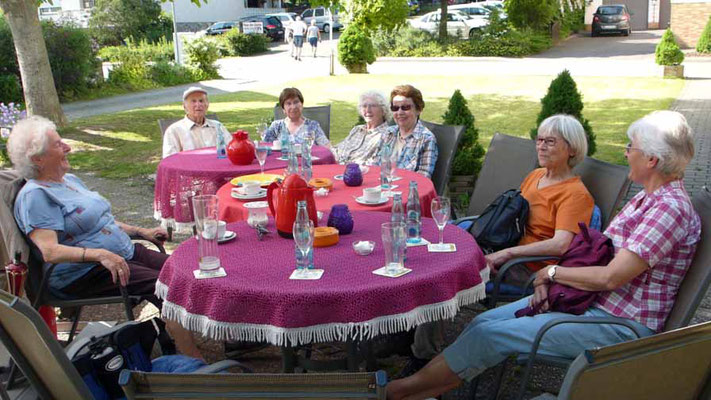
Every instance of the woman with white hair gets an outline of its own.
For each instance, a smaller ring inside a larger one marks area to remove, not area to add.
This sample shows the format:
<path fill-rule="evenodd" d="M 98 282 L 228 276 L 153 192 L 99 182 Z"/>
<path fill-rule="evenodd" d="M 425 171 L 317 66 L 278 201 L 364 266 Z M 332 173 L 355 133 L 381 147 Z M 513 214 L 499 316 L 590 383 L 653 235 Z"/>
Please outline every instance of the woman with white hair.
<path fill-rule="evenodd" d="M 358 125 L 353 128 L 347 137 L 334 148 L 334 152 L 338 163 L 356 163 L 366 165 L 371 165 L 377 162 L 378 151 L 381 143 L 381 138 L 385 133 L 388 126 L 387 121 L 391 116 L 388 103 L 384 95 L 377 91 L 367 91 L 362 93 L 359 97 L 358 109 L 360 114 L 366 122 L 364 125 Z"/>
<path fill-rule="evenodd" d="M 553 265 L 539 271 L 534 282 L 535 292 L 533 296 L 481 314 L 474 319 L 454 343 L 413 376 L 388 384 L 388 399 L 415 399 L 435 396 L 459 385 L 464 380 L 471 380 L 485 370 L 505 360 L 509 355 L 529 351 L 537 331 L 548 321 L 562 316 L 577 317 L 559 312 L 547 312 L 530 317 L 515 318 L 514 312 L 529 305 L 540 305 L 543 312 L 548 309 L 547 297 L 549 285 L 554 282 L 582 290 L 599 292 L 597 299 L 580 317 L 617 317 L 625 319 L 645 336 L 661 331 L 674 303 L 678 290 L 691 263 L 700 237 L 701 224 L 682 182 L 683 173 L 694 152 L 693 136 L 683 115 L 672 111 L 657 111 L 633 123 L 626 132 L 630 140 L 625 150 L 630 169 L 630 179 L 644 187 L 612 221 L 605 233 L 612 241 L 616 254 L 608 265 L 570 268 Z M 628 328 L 618 325 L 588 324 L 566 324 L 557 326 L 546 333 L 538 350 L 539 354 L 574 358 L 586 348 L 605 346 L 637 338 Z"/>
<path fill-rule="evenodd" d="M 493 272 L 510 259 L 523 256 L 544 255 L 560 256 L 566 251 L 573 238 L 579 231 L 578 222 L 590 222 L 595 202 L 579 177 L 573 173 L 573 168 L 584 159 L 587 152 L 587 141 L 583 127 L 573 116 L 558 114 L 545 119 L 539 126 L 536 147 L 540 168 L 533 171 L 525 178 L 520 188 L 523 196 L 529 203 L 529 215 L 525 232 L 518 245 L 486 255 L 487 264 Z M 527 266 L 534 271 L 544 267 L 547 263 L 529 263 Z M 528 276 L 508 277 L 507 282 L 525 281 Z"/>
<path fill-rule="evenodd" d="M 164 241 L 168 234 L 161 228 L 145 229 L 115 221 L 109 202 L 96 192 L 89 190 L 77 176 L 68 173 L 70 166 L 67 156 L 71 149 L 61 138 L 52 122 L 42 117 L 34 116 L 16 123 L 8 140 L 8 151 L 14 167 L 27 181 L 18 194 L 14 206 L 14 215 L 20 229 L 37 246 L 46 262 L 57 264 L 49 279 L 49 288 L 71 298 L 120 295 L 118 284 L 125 286 L 131 295 L 141 295 L 160 309 L 161 303 L 154 294 L 156 281 L 160 270 L 168 256 L 132 242 L 128 234 L 134 234 L 149 240 Z M 180 351 L 187 355 L 202 358 L 189 333 L 174 322 L 169 321 L 168 326 Z"/>

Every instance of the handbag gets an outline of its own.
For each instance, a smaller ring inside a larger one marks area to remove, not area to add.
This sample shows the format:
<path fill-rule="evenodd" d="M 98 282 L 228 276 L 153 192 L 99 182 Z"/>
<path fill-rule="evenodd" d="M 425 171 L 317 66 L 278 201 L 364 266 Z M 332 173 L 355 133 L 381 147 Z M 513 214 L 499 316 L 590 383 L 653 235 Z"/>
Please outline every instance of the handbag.
<path fill-rule="evenodd" d="M 584 223 L 579 223 L 580 231 L 573 239 L 568 249 L 560 259 L 559 265 L 567 267 L 578 267 L 600 265 L 607 265 L 614 256 L 614 248 L 610 239 L 597 230 L 588 228 Z M 553 283 L 548 289 L 548 301 L 550 310 L 577 315 L 583 314 L 592 304 L 596 299 L 599 292 L 586 291 L 558 283 Z M 542 303 L 531 307 L 526 307 L 515 312 L 516 317 L 527 316 L 532 316 L 540 313 Z"/>
<path fill-rule="evenodd" d="M 524 233 L 529 211 L 528 201 L 521 195 L 521 191 L 517 189 L 510 189 L 500 195 L 490 204 L 486 208 L 473 223 L 468 230 L 474 237 L 486 254 L 517 245 Z"/>

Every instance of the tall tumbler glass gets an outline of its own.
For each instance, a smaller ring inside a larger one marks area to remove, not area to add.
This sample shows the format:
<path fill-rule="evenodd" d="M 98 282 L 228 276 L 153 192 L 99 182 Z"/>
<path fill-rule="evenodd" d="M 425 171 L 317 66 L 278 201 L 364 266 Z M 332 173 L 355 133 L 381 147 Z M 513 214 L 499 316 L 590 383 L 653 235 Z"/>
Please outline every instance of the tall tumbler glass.
<path fill-rule="evenodd" d="M 391 274 L 398 274 L 404 266 L 404 261 L 407 235 L 406 234 L 406 224 L 402 222 L 393 223 L 391 222 L 382 224 L 381 232 L 384 251 L 385 251 L 386 273 Z"/>
<path fill-rule="evenodd" d="M 199 265 L 200 270 L 205 271 L 215 270 L 220 267 L 220 262 L 218 250 L 218 225 L 219 221 L 218 214 L 218 197 L 215 195 L 200 195 L 192 197 L 192 200 L 198 245 Z"/>

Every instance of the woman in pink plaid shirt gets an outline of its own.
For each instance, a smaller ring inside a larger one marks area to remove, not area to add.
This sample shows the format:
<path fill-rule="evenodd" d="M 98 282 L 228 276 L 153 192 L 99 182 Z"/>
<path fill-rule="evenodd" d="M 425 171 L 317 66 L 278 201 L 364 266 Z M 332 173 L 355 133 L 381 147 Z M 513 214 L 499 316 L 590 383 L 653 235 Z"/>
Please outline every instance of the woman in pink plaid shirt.
<path fill-rule="evenodd" d="M 462 380 L 471 380 L 485 370 L 505 360 L 509 355 L 528 352 L 539 328 L 552 319 L 570 315 L 557 312 L 547 312 L 531 317 L 515 318 L 514 312 L 526 306 L 542 303 L 542 309 L 548 311 L 547 289 L 553 281 L 583 290 L 601 292 L 597 300 L 582 316 L 606 317 L 613 316 L 627 319 L 641 333 L 648 336 L 661 331 L 674 303 L 678 289 L 692 261 L 700 235 L 701 224 L 682 182 L 684 170 L 694 153 L 693 135 L 683 115 L 672 111 L 656 111 L 633 123 L 626 132 L 630 140 L 624 152 L 630 167 L 629 178 L 644 187 L 617 215 L 604 233 L 612 240 L 616 255 L 608 265 L 570 268 L 553 265 L 539 271 L 534 282 L 535 292 L 530 297 L 478 315 L 452 344 L 420 371 L 409 377 L 388 384 L 388 399 L 416 399 L 436 396 L 461 384 Z M 543 337 L 538 354 L 574 358 L 586 348 L 609 345 L 637 338 L 630 329 L 617 325 L 564 324 L 554 327 Z"/>

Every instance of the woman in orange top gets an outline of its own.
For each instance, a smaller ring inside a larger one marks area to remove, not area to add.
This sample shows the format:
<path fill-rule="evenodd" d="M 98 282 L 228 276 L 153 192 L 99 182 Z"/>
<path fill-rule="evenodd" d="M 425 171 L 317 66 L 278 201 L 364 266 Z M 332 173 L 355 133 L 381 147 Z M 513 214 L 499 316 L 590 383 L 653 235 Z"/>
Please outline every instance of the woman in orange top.
<path fill-rule="evenodd" d="M 530 209 L 525 233 L 517 246 L 501 250 L 486 256 L 487 265 L 494 272 L 503 264 L 513 258 L 523 256 L 548 255 L 559 256 L 566 251 L 573 238 L 579 231 L 578 222 L 589 223 L 594 207 L 594 200 L 578 176 L 573 173 L 572 168 L 583 160 L 587 152 L 587 142 L 583 127 L 573 116 L 558 114 L 545 119 L 538 128 L 536 147 L 540 168 L 533 171 L 526 177 L 521 185 L 522 196 L 529 202 Z M 542 263 L 529 263 L 528 267 L 536 271 L 546 265 Z"/>

